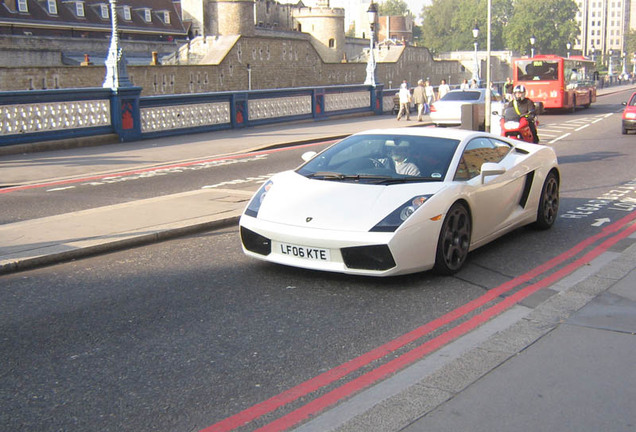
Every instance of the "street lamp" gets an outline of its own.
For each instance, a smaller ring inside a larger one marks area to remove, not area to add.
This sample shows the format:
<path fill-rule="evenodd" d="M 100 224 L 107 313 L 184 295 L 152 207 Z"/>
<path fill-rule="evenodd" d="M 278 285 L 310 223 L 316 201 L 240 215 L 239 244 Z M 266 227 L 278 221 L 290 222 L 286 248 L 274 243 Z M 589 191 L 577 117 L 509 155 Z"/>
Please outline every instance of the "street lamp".
<path fill-rule="evenodd" d="M 570 58 L 570 55 L 571 43 L 569 42 L 566 43 L 567 54 L 567 58 Z"/>
<path fill-rule="evenodd" d="M 117 25 L 117 0 L 109 0 L 111 12 L 111 40 L 108 55 L 105 63 L 106 67 L 106 75 L 103 83 L 103 87 L 115 90 L 121 87 L 133 87 L 128 77 L 126 67 L 126 60 L 123 51 L 119 46 L 118 30 Z"/>
<path fill-rule="evenodd" d="M 252 89 L 252 72 L 251 65 L 248 63 L 246 66 L 248 74 L 248 91 L 251 91 Z"/>
<path fill-rule="evenodd" d="M 479 75 L 478 48 L 478 41 L 477 39 L 479 35 L 479 28 L 476 22 L 475 26 L 472 31 L 474 39 L 474 66 L 473 70 L 472 79 L 478 84 L 480 80 Z"/>
<path fill-rule="evenodd" d="M 533 34 L 530 38 L 531 50 L 531 57 L 534 57 L 535 55 L 535 50 L 534 46 L 536 42 L 536 39 L 534 35 Z"/>
<path fill-rule="evenodd" d="M 621 75 L 624 77 L 627 74 L 626 69 L 626 59 L 627 53 L 624 51 L 622 54 L 622 63 L 623 61 L 622 67 L 622 71 Z"/>
<path fill-rule="evenodd" d="M 374 53 L 375 25 L 377 18 L 378 13 L 376 3 L 371 2 L 369 7 L 367 11 L 370 28 L 370 47 L 368 59 L 367 64 L 365 85 L 370 85 L 374 87 L 376 86 L 376 80 L 375 76 L 376 64 Z"/>

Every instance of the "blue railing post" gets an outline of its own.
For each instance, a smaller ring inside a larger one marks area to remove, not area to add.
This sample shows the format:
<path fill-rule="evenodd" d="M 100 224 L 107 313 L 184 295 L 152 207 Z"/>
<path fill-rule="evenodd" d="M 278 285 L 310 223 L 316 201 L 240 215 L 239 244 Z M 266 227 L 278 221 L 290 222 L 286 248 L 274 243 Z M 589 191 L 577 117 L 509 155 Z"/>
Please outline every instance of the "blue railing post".
<path fill-rule="evenodd" d="M 112 91 L 111 96 L 111 119 L 113 130 L 119 137 L 120 141 L 132 141 L 141 139 L 141 121 L 140 102 L 141 87 L 122 87 Z"/>
<path fill-rule="evenodd" d="M 317 88 L 313 90 L 312 105 L 312 114 L 314 119 L 319 119 L 325 117 L 325 88 Z"/>
<path fill-rule="evenodd" d="M 380 83 L 375 86 L 370 88 L 371 94 L 371 108 L 373 112 L 377 115 L 381 115 L 383 112 L 383 84 Z"/>
<path fill-rule="evenodd" d="M 233 128 L 242 128 L 248 126 L 249 120 L 248 111 L 248 93 L 234 93 L 231 98 L 231 106 L 230 110 L 231 114 L 231 123 Z"/>

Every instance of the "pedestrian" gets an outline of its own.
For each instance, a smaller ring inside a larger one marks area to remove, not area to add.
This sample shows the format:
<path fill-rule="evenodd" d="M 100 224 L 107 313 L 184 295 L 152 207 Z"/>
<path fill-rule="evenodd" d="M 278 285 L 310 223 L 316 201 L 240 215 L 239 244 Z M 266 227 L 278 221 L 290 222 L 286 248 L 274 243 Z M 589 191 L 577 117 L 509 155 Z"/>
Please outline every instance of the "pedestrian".
<path fill-rule="evenodd" d="M 472 79 L 470 84 L 470 88 L 473 89 L 477 89 L 479 87 L 477 81 L 474 79 Z"/>
<path fill-rule="evenodd" d="M 438 89 L 438 100 L 442 98 L 449 92 L 450 92 L 450 88 L 445 79 L 442 79 L 440 85 Z"/>
<path fill-rule="evenodd" d="M 397 116 L 397 120 L 399 121 L 403 115 L 406 115 L 406 120 L 409 121 L 410 119 L 410 104 L 412 100 L 410 91 L 409 91 L 407 82 L 404 80 L 400 87 L 398 95 L 399 99 L 400 109 Z"/>
<path fill-rule="evenodd" d="M 412 94 L 413 102 L 417 105 L 418 120 L 419 122 L 423 121 L 423 116 L 425 109 L 426 98 L 425 97 L 424 81 L 421 79 L 416 83 L 418 84 L 413 91 L 413 96 Z"/>
<path fill-rule="evenodd" d="M 461 84 L 460 87 L 461 90 L 467 90 L 469 89 L 469 85 L 467 79 L 464 79 Z"/>
<path fill-rule="evenodd" d="M 435 93 L 434 89 L 431 85 L 429 80 L 428 79 L 425 81 L 424 92 L 425 90 L 426 105 L 426 109 L 425 114 L 429 114 L 430 112 L 430 108 L 431 104 L 435 101 Z"/>
<path fill-rule="evenodd" d="M 513 93 L 514 85 L 510 77 L 507 77 L 503 89 L 504 92 L 504 96 L 507 101 L 511 101 L 513 98 Z"/>

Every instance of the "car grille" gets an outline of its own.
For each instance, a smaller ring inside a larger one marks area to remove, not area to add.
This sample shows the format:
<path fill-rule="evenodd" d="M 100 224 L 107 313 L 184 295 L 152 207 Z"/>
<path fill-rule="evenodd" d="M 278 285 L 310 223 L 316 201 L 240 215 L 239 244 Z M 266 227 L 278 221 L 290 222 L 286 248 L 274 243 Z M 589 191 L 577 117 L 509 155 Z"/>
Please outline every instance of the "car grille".
<path fill-rule="evenodd" d="M 269 255 L 271 252 L 271 240 L 252 231 L 241 226 L 240 233 L 242 242 L 245 248 L 250 251 L 256 253 L 263 255 Z"/>
<path fill-rule="evenodd" d="M 396 266 L 395 262 L 388 246 L 386 245 L 374 245 L 370 246 L 365 246 L 342 248 L 341 252 L 345 265 L 349 268 L 355 269 L 374 270 L 380 271 L 387 270 Z"/>

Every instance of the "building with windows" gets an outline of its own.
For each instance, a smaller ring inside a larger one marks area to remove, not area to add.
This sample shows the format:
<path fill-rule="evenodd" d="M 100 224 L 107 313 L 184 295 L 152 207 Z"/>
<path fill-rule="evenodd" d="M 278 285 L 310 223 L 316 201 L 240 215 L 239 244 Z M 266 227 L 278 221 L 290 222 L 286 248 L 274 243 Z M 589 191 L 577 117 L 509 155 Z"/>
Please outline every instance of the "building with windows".
<path fill-rule="evenodd" d="M 102 38 L 110 37 L 111 29 L 111 8 L 108 0 L 0 0 L 0 35 L 69 37 L 74 38 Z M 118 17 L 118 25 L 123 39 L 140 40 L 164 40 L 178 38 L 185 39 L 187 32 L 181 18 L 181 5 L 179 0 L 120 0 L 117 5 Z"/>
<path fill-rule="evenodd" d="M 579 10 L 576 19 L 580 27 L 581 32 L 579 37 L 572 45 L 573 49 L 591 57 L 600 55 L 604 57 L 610 54 L 617 56 L 621 56 L 625 49 L 625 39 L 630 29 L 636 29 L 636 17 L 632 19 L 636 11 L 636 0 L 576 0 Z"/>

